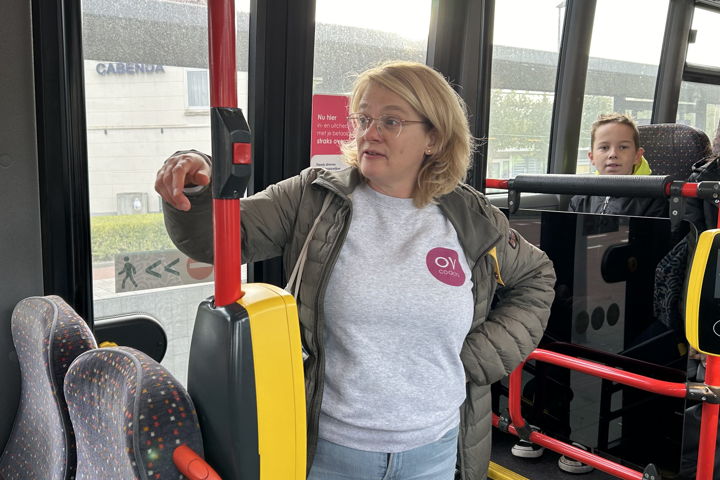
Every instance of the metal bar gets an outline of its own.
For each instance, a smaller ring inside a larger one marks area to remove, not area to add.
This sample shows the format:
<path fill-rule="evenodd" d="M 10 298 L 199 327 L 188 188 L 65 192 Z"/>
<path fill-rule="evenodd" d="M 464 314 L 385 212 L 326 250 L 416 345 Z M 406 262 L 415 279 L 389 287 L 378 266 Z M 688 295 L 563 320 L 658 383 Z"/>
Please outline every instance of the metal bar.
<path fill-rule="evenodd" d="M 248 99 L 248 123 L 252 127 L 253 145 L 253 175 L 248 190 L 249 195 L 258 192 L 275 183 L 298 174 L 309 165 L 311 128 L 311 113 L 314 69 L 313 56 L 315 37 L 315 0 L 250 0 L 248 89 L 251 94 Z M 275 258 L 248 264 L 248 277 L 251 281 L 282 285 L 286 282 L 282 259 Z"/>
<path fill-rule="evenodd" d="M 634 196 L 666 198 L 666 185 L 671 182 L 671 176 L 647 176 L 613 175 L 600 176 L 595 175 L 555 174 L 541 174 L 529 175 L 523 174 L 509 180 L 493 180 L 487 178 L 486 182 L 508 182 L 508 189 L 518 192 L 548 193 L 555 194 L 589 195 Z"/>
<path fill-rule="evenodd" d="M 720 68 L 686 64 L 685 69 L 683 73 L 682 80 L 687 82 L 706 83 L 704 84 L 720 85 Z"/>
<path fill-rule="evenodd" d="M 427 64 L 441 72 L 451 83 L 467 104 L 470 130 L 474 138 L 487 138 L 491 95 L 490 90 L 493 45 L 492 40 L 494 21 L 495 0 L 459 0 L 450 2 L 434 0 L 432 4 L 432 12 L 427 51 Z M 487 142 L 479 142 L 473 153 L 467 183 L 482 191 L 482 178 L 485 174 L 488 150 Z M 446 53 L 453 52 L 453 56 Z"/>
<path fill-rule="evenodd" d="M 698 183 L 694 183 L 686 182 L 681 187 L 681 196 L 686 197 L 694 198 L 698 197 Z M 669 196 L 671 195 L 671 190 L 670 188 L 672 184 L 668 184 L 666 187 L 666 195 Z"/>
<path fill-rule="evenodd" d="M 510 374 L 509 382 L 508 405 L 512 425 L 508 427 L 508 431 L 534 443 L 578 460 L 619 478 L 629 480 L 640 480 L 644 478 L 643 473 L 625 467 L 617 463 L 530 429 L 522 416 L 521 407 L 522 374 L 525 361 Z M 542 349 L 536 349 L 528 356 L 527 360 L 536 360 L 560 366 L 651 392 L 673 397 L 685 398 L 687 391 L 686 384 L 662 381 L 620 370 L 593 362 L 576 358 Z M 493 425 L 498 426 L 500 421 L 493 417 Z M 697 477 L 704 480 L 712 477 Z M 713 424 L 717 426 L 717 415 Z M 710 453 L 714 454 L 714 447 Z"/>
<path fill-rule="evenodd" d="M 533 432 L 530 436 L 530 441 L 536 444 L 570 457 L 592 466 L 600 470 L 625 480 L 644 480 L 643 473 L 629 468 L 610 460 L 558 440 L 552 438 L 538 432 Z"/>
<path fill-rule="evenodd" d="M 534 432 L 529 436 L 532 442 L 556 452 L 573 457 L 598 469 L 626 480 L 643 480 L 643 474 L 642 473 L 623 466 L 612 461 L 573 446 L 564 442 L 559 441 L 538 432 Z M 500 420 L 497 415 L 492 414 L 492 424 L 495 428 L 499 428 Z M 520 436 L 514 425 L 508 425 L 506 431 L 514 435 Z"/>
<path fill-rule="evenodd" d="M 677 109 L 683 76 L 683 70 L 689 42 L 689 37 L 694 11 L 694 0 L 672 0 L 669 4 L 661 56 L 658 71 L 655 90 L 651 123 L 672 123 L 676 122 Z"/>
<path fill-rule="evenodd" d="M 235 44 L 235 17 L 234 0 L 208 0 L 208 11 L 209 52 L 211 107 L 237 107 L 236 65 Z M 215 306 L 225 306 L 238 300 L 243 294 L 241 284 L 240 223 L 240 199 L 213 199 L 214 264 L 215 272 Z M 216 161 L 227 160 L 216 158 Z"/>
<path fill-rule="evenodd" d="M 219 307 L 228 305 L 235 302 L 243 296 L 241 279 L 240 220 L 240 210 L 239 199 L 213 199 L 214 258 L 215 280 L 215 305 Z"/>
<path fill-rule="evenodd" d="M 679 398 L 686 398 L 687 388 L 685 383 L 670 382 L 659 380 L 581 359 L 542 349 L 536 349 L 529 355 L 527 360 L 538 360 L 616 382 L 654 393 Z"/>
<path fill-rule="evenodd" d="M 562 39 L 560 48 L 555 90 L 555 100 L 553 105 L 551 135 L 550 140 L 548 173 L 575 173 L 583 103 L 596 5 L 596 0 L 567 0 Z"/>
<path fill-rule="evenodd" d="M 672 195 L 671 188 L 681 181 L 671 181 L 671 176 L 590 176 L 570 174 L 545 174 L 541 175 L 519 175 L 513 179 L 486 179 L 487 188 L 508 189 L 516 192 L 585 195 L 605 195 L 639 197 L 668 197 Z M 683 182 L 679 194 L 684 197 L 708 199 L 712 200 L 720 198 L 720 181 L 704 181 L 699 183 L 691 182 Z"/>
<path fill-rule="evenodd" d="M 234 0 L 208 0 L 209 63 L 211 89 L 210 93 L 211 107 L 237 107 L 236 53 L 235 48 L 236 39 L 235 30 L 235 15 Z"/>
<path fill-rule="evenodd" d="M 508 189 L 509 187 L 509 180 L 488 179 L 487 178 L 485 183 L 487 188 Z"/>
<path fill-rule="evenodd" d="M 720 405 L 716 404 L 704 403 L 702 409 L 700 436 L 698 451 L 697 470 L 696 480 L 713 480 L 713 475 L 718 422 L 718 414 L 720 410 Z M 720 359 L 716 356 L 712 355 L 708 355 L 706 365 L 705 384 L 712 386 L 716 386 L 720 385 Z"/>
<path fill-rule="evenodd" d="M 45 295 L 53 294 L 62 296 L 92 328 L 93 316 L 93 297 L 87 140 L 85 105 L 82 29 L 82 2 L 67 0 L 44 1 L 33 0 L 31 17 L 33 25 L 32 31 L 35 56 L 35 88 L 37 107 L 37 165 L 39 176 L 39 204 L 40 232 L 42 243 L 42 288 Z M 3 170 L 4 177 L 22 171 L 13 166 L 12 170 Z M 10 69 L 4 62 L 3 75 L 9 75 Z M 9 193 L 8 198 L 18 198 Z M 24 160 L 15 165 L 24 165 Z"/>

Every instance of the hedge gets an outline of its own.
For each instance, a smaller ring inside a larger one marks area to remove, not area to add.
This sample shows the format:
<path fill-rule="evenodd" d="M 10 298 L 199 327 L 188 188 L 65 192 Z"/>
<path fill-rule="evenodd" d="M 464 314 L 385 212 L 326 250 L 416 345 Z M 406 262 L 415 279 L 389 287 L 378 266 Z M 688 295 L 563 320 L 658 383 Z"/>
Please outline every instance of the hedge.
<path fill-rule="evenodd" d="M 161 212 L 148 214 L 112 215 L 91 217 L 91 230 L 92 258 L 93 262 L 102 262 L 114 260 L 114 255 L 123 253 L 172 249 L 174 247 L 166 232 Z"/>

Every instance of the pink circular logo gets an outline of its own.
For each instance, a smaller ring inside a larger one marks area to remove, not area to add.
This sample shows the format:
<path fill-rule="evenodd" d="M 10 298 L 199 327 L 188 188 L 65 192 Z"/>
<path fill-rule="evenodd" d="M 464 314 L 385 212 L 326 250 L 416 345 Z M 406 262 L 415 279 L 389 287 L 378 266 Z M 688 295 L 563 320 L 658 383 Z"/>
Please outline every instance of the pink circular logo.
<path fill-rule="evenodd" d="M 460 286 L 464 284 L 465 280 L 465 274 L 459 261 L 457 252 L 450 249 L 440 247 L 436 247 L 429 251 L 426 257 L 426 264 L 430 272 L 435 278 L 444 283 L 453 286 Z"/>

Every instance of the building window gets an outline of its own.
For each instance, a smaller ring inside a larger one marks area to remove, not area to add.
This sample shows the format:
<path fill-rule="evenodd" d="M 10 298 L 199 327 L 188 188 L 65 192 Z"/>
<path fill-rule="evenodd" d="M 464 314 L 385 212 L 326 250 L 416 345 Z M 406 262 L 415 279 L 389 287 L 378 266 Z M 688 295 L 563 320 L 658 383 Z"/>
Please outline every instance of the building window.
<path fill-rule="evenodd" d="M 189 108 L 207 108 L 210 106 L 209 97 L 209 76 L 207 70 L 189 70 L 186 72 L 187 76 L 187 103 Z"/>

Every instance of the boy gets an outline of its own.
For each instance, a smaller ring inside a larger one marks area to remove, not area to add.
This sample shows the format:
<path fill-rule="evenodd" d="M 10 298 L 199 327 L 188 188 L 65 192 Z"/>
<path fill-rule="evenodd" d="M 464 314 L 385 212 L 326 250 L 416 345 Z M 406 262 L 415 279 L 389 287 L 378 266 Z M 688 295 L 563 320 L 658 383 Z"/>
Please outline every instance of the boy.
<path fill-rule="evenodd" d="M 650 175 L 652 172 L 647 161 L 643 156 L 644 149 L 639 146 L 639 135 L 636 123 L 629 117 L 623 114 L 613 113 L 598 116 L 591 129 L 591 149 L 587 156 L 599 175 Z M 652 217 L 667 217 L 667 200 L 659 198 L 622 197 L 578 195 L 572 198 L 569 207 L 570 211 L 589 213 L 641 216 Z"/>
<path fill-rule="evenodd" d="M 591 128 L 591 149 L 587 156 L 599 175 L 648 175 L 652 173 L 648 163 L 644 156 L 644 149 L 639 146 L 639 134 L 636 124 L 629 116 L 617 113 L 600 115 Z M 667 217 L 668 209 L 668 200 L 661 198 L 622 197 L 577 195 L 570 200 L 569 210 L 574 212 L 655 217 Z M 512 448 L 511 453 L 516 457 L 536 458 L 542 455 L 544 448 L 521 439 Z M 593 467 L 563 455 L 558 460 L 558 467 L 566 473 L 580 474 L 592 471 Z M 574 446 L 587 450 L 583 445 L 573 442 Z"/>

